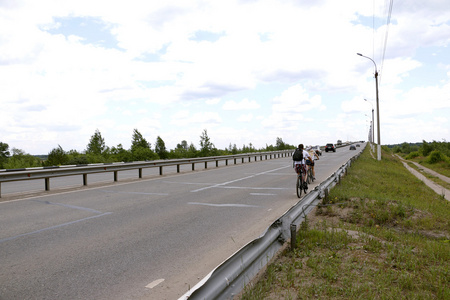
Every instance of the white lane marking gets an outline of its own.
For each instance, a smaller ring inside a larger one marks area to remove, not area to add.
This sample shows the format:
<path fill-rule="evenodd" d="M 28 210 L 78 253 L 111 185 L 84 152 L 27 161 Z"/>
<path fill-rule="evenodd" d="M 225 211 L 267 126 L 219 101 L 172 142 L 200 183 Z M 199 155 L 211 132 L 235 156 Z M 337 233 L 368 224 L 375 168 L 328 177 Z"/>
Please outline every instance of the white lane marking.
<path fill-rule="evenodd" d="M 53 226 L 41 229 L 35 231 L 22 234 L 11 237 L 0 239 L 0 243 L 16 239 L 20 237 L 36 234 L 41 232 L 50 230 L 69 225 L 73 224 L 87 220 L 100 217 L 107 215 L 112 214 L 111 212 L 107 212 L 102 214 L 85 218 L 69 222 Z"/>
<path fill-rule="evenodd" d="M 215 207 L 260 207 L 258 206 L 253 205 L 239 204 L 221 204 L 203 203 L 194 202 L 190 202 L 187 204 L 196 205 L 212 206 Z"/>
<path fill-rule="evenodd" d="M 263 193 L 250 193 L 250 195 L 257 196 L 274 196 L 277 194 Z"/>
<path fill-rule="evenodd" d="M 83 207 L 66 204 L 60 203 L 55 203 L 47 201 L 39 200 L 32 200 L 32 201 L 46 204 L 51 205 L 63 206 L 64 207 L 76 209 L 80 210 L 87 211 L 99 214 L 101 214 L 103 213 L 94 209 Z"/>
<path fill-rule="evenodd" d="M 162 181 L 165 183 L 176 184 L 193 185 L 209 185 L 212 183 L 207 183 L 185 182 L 169 181 L 165 180 L 167 181 Z"/>
<path fill-rule="evenodd" d="M 156 280 L 152 282 L 145 286 L 147 288 L 151 289 L 155 287 L 164 281 L 166 279 L 159 279 L 157 280 Z"/>
<path fill-rule="evenodd" d="M 191 191 L 192 192 L 197 192 L 212 188 L 218 187 L 222 187 L 225 185 L 226 185 L 240 181 L 247 179 L 252 178 L 256 176 L 262 175 L 286 168 L 286 166 L 263 172 L 254 174 L 252 175 L 237 179 L 222 183 L 218 184 L 216 184 L 206 187 Z"/>
<path fill-rule="evenodd" d="M 170 195 L 167 193 L 156 193 L 138 192 L 126 192 L 116 191 L 104 190 L 100 190 L 101 192 L 108 193 L 126 194 L 146 195 Z"/>
<path fill-rule="evenodd" d="M 292 188 L 287 188 L 269 187 L 248 187 L 230 186 L 221 186 L 218 188 L 229 189 L 239 189 L 256 190 L 283 190 L 290 189 Z"/>

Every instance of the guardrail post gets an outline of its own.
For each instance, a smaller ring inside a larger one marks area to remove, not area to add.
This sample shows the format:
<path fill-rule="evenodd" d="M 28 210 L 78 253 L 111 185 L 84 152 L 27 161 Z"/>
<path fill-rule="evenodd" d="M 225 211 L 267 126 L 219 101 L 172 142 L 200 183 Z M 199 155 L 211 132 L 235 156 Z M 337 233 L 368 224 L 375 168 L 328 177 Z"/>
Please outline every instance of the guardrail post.
<path fill-rule="evenodd" d="M 218 167 L 218 160 L 216 160 L 216 167 Z"/>
<path fill-rule="evenodd" d="M 1 197 L 1 181 L 0 183 L 0 199 Z"/>
<path fill-rule="evenodd" d="M 207 162 L 205 160 L 205 169 L 207 169 Z"/>
<path fill-rule="evenodd" d="M 192 171 L 196 170 L 195 169 L 195 163 L 192 163 Z"/>
<path fill-rule="evenodd" d="M 236 164 L 236 158 L 234 158 L 234 164 Z"/>
<path fill-rule="evenodd" d="M 45 190 L 48 191 L 50 190 L 50 178 L 46 177 L 48 178 L 43 179 L 45 180 Z"/>
<path fill-rule="evenodd" d="M 180 173 L 180 165 L 178 163 L 177 168 L 177 173 Z"/>
<path fill-rule="evenodd" d="M 291 250 L 294 250 L 296 247 L 296 236 L 297 226 L 294 224 L 290 224 L 291 241 Z"/>
<path fill-rule="evenodd" d="M 88 183 L 87 178 L 87 174 L 83 174 L 83 185 L 86 186 L 87 186 Z"/>
<path fill-rule="evenodd" d="M 244 163 L 244 157 L 242 157 L 242 163 Z"/>
<path fill-rule="evenodd" d="M 228 166 L 228 159 L 224 160 L 226 161 L 226 166 Z"/>
<path fill-rule="evenodd" d="M 142 178 L 142 168 L 139 168 L 139 178 Z"/>
<path fill-rule="evenodd" d="M 163 175 L 163 168 L 161 165 L 159 168 L 159 175 Z"/>
<path fill-rule="evenodd" d="M 118 171 L 114 171 L 114 181 L 117 182 L 118 180 Z"/>

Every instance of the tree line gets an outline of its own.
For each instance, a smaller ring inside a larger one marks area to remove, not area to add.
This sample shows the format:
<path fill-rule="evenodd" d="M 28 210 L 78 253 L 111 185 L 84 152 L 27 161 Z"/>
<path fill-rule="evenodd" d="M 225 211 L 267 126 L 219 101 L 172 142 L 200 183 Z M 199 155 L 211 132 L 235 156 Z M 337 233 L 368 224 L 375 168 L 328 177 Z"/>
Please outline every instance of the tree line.
<path fill-rule="evenodd" d="M 133 131 L 130 149 L 126 149 L 120 144 L 111 147 L 107 146 L 105 140 L 97 128 L 95 133 L 91 136 L 85 150 L 81 152 L 74 150 L 66 151 L 59 145 L 51 150 L 45 158 L 28 154 L 24 150 L 13 148 L 10 151 L 7 143 L 0 142 L 0 169 L 12 169 L 47 166 L 70 165 L 80 165 L 94 163 L 129 162 L 136 161 L 143 161 L 163 159 L 173 159 L 203 157 L 211 156 L 228 155 L 253 152 L 294 149 L 295 146 L 284 143 L 282 138 L 277 137 L 275 146 L 266 144 L 266 148 L 257 149 L 251 144 L 238 148 L 235 144 L 223 149 L 216 148 L 209 137 L 206 128 L 201 134 L 198 148 L 191 142 L 189 145 L 186 140 L 182 140 L 174 149 L 167 149 L 163 140 L 160 136 L 157 136 L 154 146 L 149 142 L 144 137 L 136 128 Z"/>
<path fill-rule="evenodd" d="M 399 153 L 404 154 L 406 159 L 410 159 L 419 157 L 423 157 L 425 161 L 432 164 L 442 162 L 450 164 L 450 142 L 443 141 L 443 142 L 434 141 L 430 142 L 423 140 L 422 143 L 407 143 L 405 142 L 399 145 L 395 145 L 391 146 L 394 153 Z"/>

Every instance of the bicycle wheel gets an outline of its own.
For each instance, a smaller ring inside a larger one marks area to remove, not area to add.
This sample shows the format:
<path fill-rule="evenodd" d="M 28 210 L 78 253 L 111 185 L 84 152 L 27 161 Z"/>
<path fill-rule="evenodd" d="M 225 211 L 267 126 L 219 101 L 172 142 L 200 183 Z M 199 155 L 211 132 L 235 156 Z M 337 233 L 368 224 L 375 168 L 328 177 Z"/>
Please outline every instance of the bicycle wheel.
<path fill-rule="evenodd" d="M 311 170 L 309 167 L 306 173 L 306 178 L 307 176 L 306 180 L 307 184 L 311 184 L 311 180 L 310 171 Z"/>
<path fill-rule="evenodd" d="M 297 176 L 296 188 L 296 192 L 299 199 L 301 197 L 302 189 L 301 178 L 301 174 Z"/>
<path fill-rule="evenodd" d="M 312 169 L 310 168 L 308 172 L 308 176 L 310 179 L 310 183 L 314 182 L 314 179 Z"/>

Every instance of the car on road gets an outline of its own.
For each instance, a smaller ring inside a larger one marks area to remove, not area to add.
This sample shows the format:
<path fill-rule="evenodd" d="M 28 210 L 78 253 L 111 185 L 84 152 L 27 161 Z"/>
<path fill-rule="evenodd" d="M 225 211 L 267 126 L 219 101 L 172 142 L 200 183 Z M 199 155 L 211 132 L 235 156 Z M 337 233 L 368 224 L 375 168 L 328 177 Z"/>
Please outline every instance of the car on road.
<path fill-rule="evenodd" d="M 356 149 L 355 145 L 351 145 L 349 149 L 352 150 L 356 150 Z"/>
<path fill-rule="evenodd" d="M 321 151 L 320 146 L 316 145 L 318 146 L 313 146 L 312 148 L 316 153 L 318 156 L 322 155 L 322 149 Z"/>
<path fill-rule="evenodd" d="M 360 144 L 356 144 L 356 147 L 360 147 Z"/>
<path fill-rule="evenodd" d="M 338 146 L 342 145 L 342 141 L 341 140 L 337 140 L 337 144 Z"/>
<path fill-rule="evenodd" d="M 336 152 L 336 146 L 335 148 L 334 144 L 330 143 L 327 143 L 325 147 L 325 150 L 326 152 L 331 151 Z"/>

